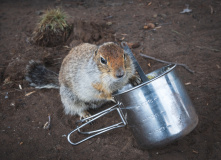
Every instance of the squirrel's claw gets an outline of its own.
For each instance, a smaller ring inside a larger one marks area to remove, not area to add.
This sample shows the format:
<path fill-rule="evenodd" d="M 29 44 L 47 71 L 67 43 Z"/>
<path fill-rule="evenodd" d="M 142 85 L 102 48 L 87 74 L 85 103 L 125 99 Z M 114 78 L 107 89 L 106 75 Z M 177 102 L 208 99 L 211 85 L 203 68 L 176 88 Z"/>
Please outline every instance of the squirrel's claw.
<path fill-rule="evenodd" d="M 110 100 L 115 103 L 116 103 L 116 99 L 115 101 L 114 96 L 113 98 L 112 96 Z"/>
<path fill-rule="evenodd" d="M 87 111 L 83 111 L 80 115 L 80 120 L 86 119 L 87 118 L 91 116 L 91 114 Z M 89 120 L 86 120 L 87 123 L 90 119 L 87 119 Z"/>
<path fill-rule="evenodd" d="M 107 100 L 111 101 L 115 103 L 116 103 L 116 99 L 115 101 L 114 97 L 110 96 L 112 97 L 108 97 Z"/>

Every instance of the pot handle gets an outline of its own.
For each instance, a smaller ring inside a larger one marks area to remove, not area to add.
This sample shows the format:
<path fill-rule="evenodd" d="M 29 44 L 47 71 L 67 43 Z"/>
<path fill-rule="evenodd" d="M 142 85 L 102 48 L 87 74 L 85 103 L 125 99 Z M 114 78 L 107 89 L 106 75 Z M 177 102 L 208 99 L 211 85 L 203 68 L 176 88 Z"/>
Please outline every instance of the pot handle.
<path fill-rule="evenodd" d="M 126 42 L 121 42 L 121 46 L 123 47 L 124 51 L 124 52 L 128 54 L 132 60 L 135 66 L 136 70 L 138 73 L 143 83 L 144 82 L 145 82 L 149 80 L 146 76 L 144 72 L 137 61 L 129 47 Z"/>
<path fill-rule="evenodd" d="M 122 104 L 119 101 L 117 104 L 111 107 L 96 114 L 84 119 L 77 121 L 77 124 L 81 122 L 81 123 L 86 121 L 89 120 L 89 121 L 85 123 L 80 126 L 77 126 L 77 128 L 70 132 L 67 137 L 69 143 L 73 145 L 77 145 L 91 138 L 101 134 L 110 130 L 126 126 L 127 123 L 121 110 L 118 106 Z M 122 122 L 117 123 L 107 127 L 92 131 L 88 132 L 81 132 L 80 129 L 81 128 L 92 122 L 97 119 L 115 110 L 116 110 L 117 110 L 120 117 L 122 121 Z M 77 131 L 82 134 L 88 134 L 88 135 L 92 134 L 93 135 L 89 136 L 86 138 L 74 143 L 70 139 L 71 134 L 72 134 Z"/>

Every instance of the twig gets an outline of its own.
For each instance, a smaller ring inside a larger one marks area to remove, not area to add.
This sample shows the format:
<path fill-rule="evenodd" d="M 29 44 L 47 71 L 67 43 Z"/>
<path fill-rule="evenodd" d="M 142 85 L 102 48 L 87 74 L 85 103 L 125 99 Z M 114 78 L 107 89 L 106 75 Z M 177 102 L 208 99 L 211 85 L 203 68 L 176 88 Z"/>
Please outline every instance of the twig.
<path fill-rule="evenodd" d="M 173 62 L 169 62 L 162 60 L 149 56 L 145 55 L 141 53 L 140 54 L 141 56 L 146 58 L 154 60 L 162 63 L 171 64 L 175 64 L 183 67 L 187 70 L 192 73 L 196 72 L 190 69 L 189 68 L 186 64 L 179 63 Z"/>
<path fill-rule="evenodd" d="M 173 32 L 179 35 L 185 36 L 183 34 L 178 32 L 174 30 L 170 30 Z"/>
<path fill-rule="evenodd" d="M 206 47 L 196 46 L 197 48 L 202 49 L 206 49 L 216 52 L 220 52 L 220 50 Z"/>
<path fill-rule="evenodd" d="M 213 8 L 210 4 L 209 6 L 211 10 L 211 14 L 215 13 L 214 12 Z"/>
<path fill-rule="evenodd" d="M 34 91 L 30 92 L 24 95 L 27 96 L 28 96 L 36 92 L 37 91 Z"/>
<path fill-rule="evenodd" d="M 51 119 L 50 115 L 48 115 L 49 121 L 48 121 L 44 124 L 43 129 L 50 129 L 51 123 Z"/>

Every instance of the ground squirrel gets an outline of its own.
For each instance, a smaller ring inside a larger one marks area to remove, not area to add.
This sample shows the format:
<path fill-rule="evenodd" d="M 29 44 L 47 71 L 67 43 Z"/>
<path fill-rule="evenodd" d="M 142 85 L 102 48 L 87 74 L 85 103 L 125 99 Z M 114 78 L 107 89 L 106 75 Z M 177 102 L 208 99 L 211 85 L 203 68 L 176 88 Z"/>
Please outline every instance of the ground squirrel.
<path fill-rule="evenodd" d="M 117 90 L 121 88 L 130 81 L 135 83 L 139 83 L 140 79 L 135 76 L 135 68 L 131 59 L 128 54 L 124 53 L 123 49 L 115 43 L 111 42 L 107 42 L 99 46 L 87 43 L 84 43 L 78 46 L 74 47 L 64 59 L 61 66 L 60 70 L 59 75 L 47 69 L 41 64 L 35 61 L 30 61 L 30 63 L 27 67 L 26 80 L 32 83 L 29 85 L 39 88 L 59 88 L 60 92 L 61 100 L 64 106 L 64 110 L 66 114 L 74 115 L 78 114 L 81 118 L 85 118 L 91 115 L 86 111 L 90 108 L 95 108 L 99 107 L 103 104 L 108 101 L 113 101 L 112 93 Z"/>

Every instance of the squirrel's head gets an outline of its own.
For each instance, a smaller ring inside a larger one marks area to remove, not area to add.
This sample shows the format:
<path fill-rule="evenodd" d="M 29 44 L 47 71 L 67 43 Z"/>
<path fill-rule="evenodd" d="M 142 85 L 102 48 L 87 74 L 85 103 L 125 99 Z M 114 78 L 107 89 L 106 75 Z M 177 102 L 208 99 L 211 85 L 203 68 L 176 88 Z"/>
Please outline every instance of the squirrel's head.
<path fill-rule="evenodd" d="M 128 72 L 133 72 L 132 62 L 129 56 L 130 55 L 125 54 L 123 49 L 115 43 L 111 42 L 108 42 L 98 47 L 97 51 L 96 52 L 95 50 L 94 57 L 98 65 L 99 70 L 104 74 L 106 74 L 103 76 L 109 76 L 111 75 L 114 79 L 119 80 L 125 77 L 129 77 Z"/>

